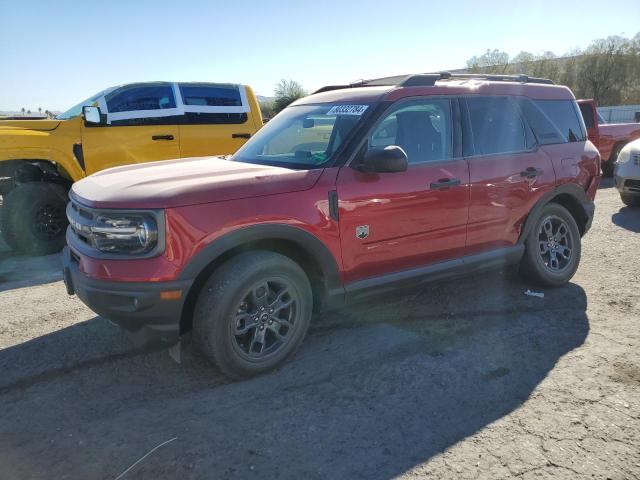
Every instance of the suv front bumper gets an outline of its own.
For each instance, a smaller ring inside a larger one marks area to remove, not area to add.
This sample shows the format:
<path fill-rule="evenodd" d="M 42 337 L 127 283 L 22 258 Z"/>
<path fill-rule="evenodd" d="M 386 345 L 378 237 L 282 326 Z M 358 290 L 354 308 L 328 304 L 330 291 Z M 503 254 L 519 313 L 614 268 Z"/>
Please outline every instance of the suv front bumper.
<path fill-rule="evenodd" d="M 193 282 L 189 280 L 166 282 L 154 282 L 136 283 L 107 281 L 93 279 L 85 275 L 80 271 L 77 257 L 68 246 L 63 249 L 63 267 L 64 281 L 69 295 L 76 294 L 91 310 L 131 333 L 135 343 L 145 345 L 163 345 L 170 346 L 178 342 L 180 334 L 180 320 L 188 291 Z M 177 290 L 181 292 L 180 297 L 176 299 L 165 299 L 160 296 L 164 292 L 175 298 Z"/>

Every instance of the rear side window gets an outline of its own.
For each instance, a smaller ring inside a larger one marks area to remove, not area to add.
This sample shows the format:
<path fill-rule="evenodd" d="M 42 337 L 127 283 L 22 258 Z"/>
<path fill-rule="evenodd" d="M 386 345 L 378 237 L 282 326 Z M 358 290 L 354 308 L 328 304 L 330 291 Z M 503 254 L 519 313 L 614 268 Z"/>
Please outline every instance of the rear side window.
<path fill-rule="evenodd" d="M 518 100 L 526 117 L 530 124 L 539 143 L 543 145 L 585 141 L 586 135 L 579 111 L 576 107 L 575 102 L 571 100 L 533 100 L 521 97 Z"/>
<path fill-rule="evenodd" d="M 516 105 L 509 97 L 472 97 L 466 99 L 473 139 L 474 153 L 478 155 L 498 154 L 523 151 L 528 149 L 525 125 Z"/>
<path fill-rule="evenodd" d="M 242 106 L 242 99 L 238 85 L 218 85 L 196 84 L 180 84 L 180 91 L 185 105 L 211 106 L 215 107 L 226 106 Z"/>
<path fill-rule="evenodd" d="M 105 97 L 107 108 L 109 113 L 150 110 L 162 110 L 176 107 L 175 99 L 173 89 L 170 84 L 159 84 L 155 85 L 131 85 L 116 90 Z"/>

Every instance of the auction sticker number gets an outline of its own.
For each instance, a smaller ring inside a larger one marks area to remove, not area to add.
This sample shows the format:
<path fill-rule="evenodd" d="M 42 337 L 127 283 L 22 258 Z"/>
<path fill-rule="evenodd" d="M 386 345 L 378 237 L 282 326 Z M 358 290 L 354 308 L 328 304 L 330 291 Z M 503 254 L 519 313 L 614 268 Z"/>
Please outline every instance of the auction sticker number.
<path fill-rule="evenodd" d="M 336 105 L 331 108 L 327 113 L 327 115 L 353 115 L 360 116 L 365 112 L 369 105 Z"/>

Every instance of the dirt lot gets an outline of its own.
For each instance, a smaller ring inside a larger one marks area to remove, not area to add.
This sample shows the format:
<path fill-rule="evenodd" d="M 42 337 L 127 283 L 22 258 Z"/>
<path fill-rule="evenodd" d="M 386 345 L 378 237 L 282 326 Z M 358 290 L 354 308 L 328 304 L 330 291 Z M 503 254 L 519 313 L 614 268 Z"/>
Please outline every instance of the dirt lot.
<path fill-rule="evenodd" d="M 254 380 L 230 383 L 187 348 L 181 365 L 174 362 L 165 351 L 147 352 L 135 349 L 122 332 L 66 294 L 59 276 L 59 256 L 31 259 L 0 256 L 0 478 L 114 479 L 156 446 L 173 438 L 125 474 L 124 478 L 365 478 L 369 479 L 406 478 L 640 478 L 640 210 L 625 209 L 609 183 L 599 190 L 594 227 L 585 239 L 582 264 L 573 283 L 559 289 L 544 289 L 544 300 L 523 295 L 528 286 L 510 272 L 500 272 L 429 286 L 402 297 L 388 298 L 318 317 L 300 353 L 283 369 Z"/>

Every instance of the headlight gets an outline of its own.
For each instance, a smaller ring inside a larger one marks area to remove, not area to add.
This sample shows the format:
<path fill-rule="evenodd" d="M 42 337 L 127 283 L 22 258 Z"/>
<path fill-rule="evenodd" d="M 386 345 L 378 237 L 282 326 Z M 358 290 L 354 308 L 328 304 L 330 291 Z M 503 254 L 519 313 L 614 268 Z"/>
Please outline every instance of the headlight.
<path fill-rule="evenodd" d="M 152 215 L 138 214 L 126 214 L 102 213 L 96 216 L 94 225 L 90 226 L 91 236 L 95 248 L 106 253 L 147 254 L 157 246 L 158 238 L 158 228 L 156 220 Z"/>
<path fill-rule="evenodd" d="M 615 164 L 617 165 L 621 165 L 628 162 L 630 158 L 630 156 L 631 148 L 624 147 L 619 153 L 616 159 Z"/>

